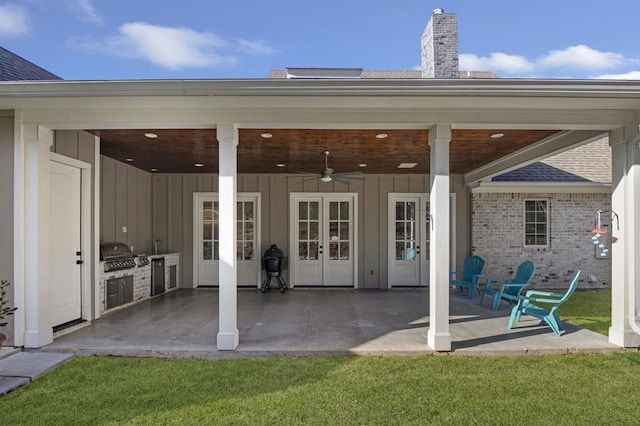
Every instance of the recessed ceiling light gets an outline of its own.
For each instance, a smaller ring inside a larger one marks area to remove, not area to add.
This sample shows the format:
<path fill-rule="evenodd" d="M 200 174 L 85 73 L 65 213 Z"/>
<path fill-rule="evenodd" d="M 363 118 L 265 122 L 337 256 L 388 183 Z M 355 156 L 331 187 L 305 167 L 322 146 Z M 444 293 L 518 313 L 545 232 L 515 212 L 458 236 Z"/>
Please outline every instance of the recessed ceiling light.
<path fill-rule="evenodd" d="M 388 134 L 384 133 L 378 133 L 380 134 L 376 134 L 376 138 L 381 139 L 386 139 L 388 136 Z"/>
<path fill-rule="evenodd" d="M 148 132 L 144 134 L 145 137 L 153 139 L 158 138 L 158 135 L 156 133 Z"/>
<path fill-rule="evenodd" d="M 362 167 L 367 167 L 367 164 L 365 163 L 361 163 L 360 162 L 359 167 L 364 168 Z"/>
<path fill-rule="evenodd" d="M 407 169 L 414 168 L 419 163 L 402 163 L 398 165 L 397 168 L 402 168 Z"/>
<path fill-rule="evenodd" d="M 135 161 L 131 158 L 126 158 L 125 162 L 126 161 L 128 162 L 132 162 Z"/>
<path fill-rule="evenodd" d="M 194 163 L 194 166 L 197 167 L 202 167 L 205 165 L 201 163 Z"/>
<path fill-rule="evenodd" d="M 490 137 L 495 139 L 504 137 L 505 136 L 504 133 L 493 133 L 495 134 L 491 134 Z"/>
<path fill-rule="evenodd" d="M 284 167 L 287 166 L 283 163 L 279 163 L 278 162 L 277 167 Z"/>
<path fill-rule="evenodd" d="M 155 172 L 159 169 L 156 168 L 153 168 L 152 167 L 151 172 Z"/>
<path fill-rule="evenodd" d="M 266 132 L 265 133 L 261 133 L 261 137 L 264 138 L 271 138 L 274 136 L 270 133 Z"/>

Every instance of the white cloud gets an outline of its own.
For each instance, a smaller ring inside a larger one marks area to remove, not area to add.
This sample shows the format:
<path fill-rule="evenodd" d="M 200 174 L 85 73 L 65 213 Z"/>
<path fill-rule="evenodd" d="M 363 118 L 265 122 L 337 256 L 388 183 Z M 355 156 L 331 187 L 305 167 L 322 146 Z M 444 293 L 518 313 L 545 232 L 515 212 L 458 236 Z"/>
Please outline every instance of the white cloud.
<path fill-rule="evenodd" d="M 541 67 L 555 69 L 577 69 L 585 71 L 595 71 L 605 69 L 612 69 L 624 63 L 624 56 L 618 53 L 612 52 L 601 52 L 584 45 L 579 45 L 575 46 L 571 46 L 563 50 L 555 50 L 550 52 L 540 60 L 539 64 Z"/>
<path fill-rule="evenodd" d="M 603 79 L 626 80 L 640 80 L 640 71 L 630 71 L 630 72 L 619 74 L 606 74 L 594 77 L 594 78 L 599 79 Z"/>
<path fill-rule="evenodd" d="M 117 34 L 107 38 L 103 41 L 98 41 L 91 39 L 77 39 L 70 40 L 76 47 L 128 58 L 144 60 L 166 69 L 173 70 L 196 67 L 210 67 L 236 63 L 237 58 L 229 52 L 240 51 L 256 54 L 272 54 L 277 51 L 262 41 L 253 41 L 242 39 L 231 41 L 212 33 L 206 32 L 200 32 L 184 27 L 169 27 L 159 26 L 142 22 L 125 23 L 119 27 Z"/>
<path fill-rule="evenodd" d="M 7 37 L 21 37 L 28 36 L 31 32 L 27 13 L 25 9 L 15 4 L 7 3 L 9 4 L 0 5 L 0 37 L 6 36 Z"/>
<path fill-rule="evenodd" d="M 266 42 L 260 40 L 254 41 L 243 39 L 236 39 L 237 46 L 242 50 L 248 53 L 256 55 L 266 54 L 268 55 L 277 53 L 277 50 L 268 45 Z"/>
<path fill-rule="evenodd" d="M 98 13 L 91 0 L 66 0 L 66 4 L 68 9 L 74 13 L 77 14 L 80 19 L 86 22 L 95 24 L 100 25 L 104 25 L 104 18 Z"/>
<path fill-rule="evenodd" d="M 570 77 L 570 74 L 576 74 L 581 77 L 591 77 L 594 72 L 605 70 L 615 70 L 638 61 L 615 52 L 602 52 L 585 45 L 569 46 L 562 50 L 553 50 L 536 59 L 529 59 L 523 56 L 503 53 L 493 53 L 485 58 L 472 54 L 460 54 L 460 69 L 467 71 L 492 71 L 500 77 L 538 77 L 542 76 L 553 77 Z"/>
<path fill-rule="evenodd" d="M 459 55 L 459 66 L 461 70 L 476 71 L 492 71 L 496 73 L 518 74 L 532 72 L 536 66 L 523 56 L 515 55 L 511 55 L 503 53 L 493 53 L 487 57 L 482 57 L 472 54 L 463 54 Z"/>

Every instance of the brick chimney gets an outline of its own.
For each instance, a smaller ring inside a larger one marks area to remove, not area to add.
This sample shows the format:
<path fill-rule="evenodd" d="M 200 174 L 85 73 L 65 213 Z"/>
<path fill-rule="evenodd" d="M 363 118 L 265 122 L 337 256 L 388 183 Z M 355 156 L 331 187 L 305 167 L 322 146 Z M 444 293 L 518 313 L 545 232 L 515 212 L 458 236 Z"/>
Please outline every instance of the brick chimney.
<path fill-rule="evenodd" d="M 432 13 L 431 18 L 424 31 L 421 40 L 421 50 L 422 54 L 421 65 L 423 78 L 431 78 L 444 79 L 459 78 L 458 47 L 458 38 L 457 15 L 453 14 L 445 14 L 443 9 L 435 9 Z"/>

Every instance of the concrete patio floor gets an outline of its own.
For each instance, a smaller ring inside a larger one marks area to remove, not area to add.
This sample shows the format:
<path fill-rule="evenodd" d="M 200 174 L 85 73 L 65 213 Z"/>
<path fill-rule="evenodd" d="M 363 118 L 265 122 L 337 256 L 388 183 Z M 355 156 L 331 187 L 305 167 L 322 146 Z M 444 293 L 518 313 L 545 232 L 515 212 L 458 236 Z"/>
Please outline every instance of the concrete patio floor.
<path fill-rule="evenodd" d="M 236 351 L 216 351 L 216 338 L 218 331 L 218 293 L 215 289 L 173 291 L 106 315 L 87 326 L 57 338 L 41 351 L 73 353 L 83 355 L 145 356 L 211 358 L 302 355 L 352 354 L 371 355 L 426 355 L 435 353 L 427 346 L 429 289 L 403 289 L 384 291 L 325 289 L 294 289 L 282 294 L 275 290 L 262 294 L 256 290 L 238 290 L 238 324 L 240 343 Z M 479 307 L 477 294 L 472 300 L 451 289 L 450 302 L 450 330 L 452 337 L 452 355 L 491 355 L 621 351 L 622 349 L 609 343 L 606 336 L 566 324 L 566 332 L 560 337 L 555 336 L 550 329 L 527 316 L 512 330 L 507 330 L 508 316 L 511 309 L 504 303 L 497 312 L 491 310 L 490 301 Z"/>

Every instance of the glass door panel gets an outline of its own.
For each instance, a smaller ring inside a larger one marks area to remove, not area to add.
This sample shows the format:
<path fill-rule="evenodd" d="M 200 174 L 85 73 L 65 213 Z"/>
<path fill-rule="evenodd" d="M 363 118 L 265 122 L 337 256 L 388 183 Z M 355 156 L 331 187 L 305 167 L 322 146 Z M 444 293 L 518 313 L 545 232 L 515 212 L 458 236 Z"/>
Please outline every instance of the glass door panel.
<path fill-rule="evenodd" d="M 416 201 L 397 201 L 395 207 L 396 216 L 395 219 L 395 260 L 416 261 L 417 234 L 416 211 Z"/>
<path fill-rule="evenodd" d="M 298 259 L 303 260 L 318 260 L 320 235 L 319 234 L 319 201 L 300 201 L 298 207 Z"/>

